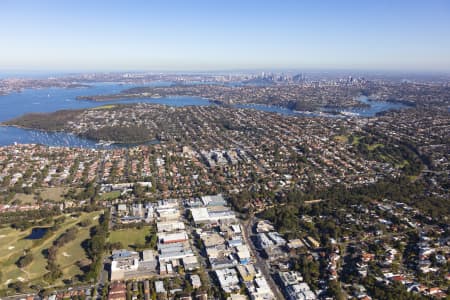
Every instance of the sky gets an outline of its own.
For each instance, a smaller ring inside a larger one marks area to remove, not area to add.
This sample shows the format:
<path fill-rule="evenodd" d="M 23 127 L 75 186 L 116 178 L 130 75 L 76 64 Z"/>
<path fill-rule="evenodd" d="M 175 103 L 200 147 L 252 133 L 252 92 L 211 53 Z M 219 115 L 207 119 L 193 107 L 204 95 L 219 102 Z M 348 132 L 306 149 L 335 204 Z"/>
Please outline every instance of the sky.
<path fill-rule="evenodd" d="M 0 70 L 59 70 L 64 71 L 185 70 L 292 69 L 325 69 L 445 71 L 450 73 L 450 0 L 426 0 L 321 0 L 165 0 L 157 1 L 147 0 L 0 0 Z"/>

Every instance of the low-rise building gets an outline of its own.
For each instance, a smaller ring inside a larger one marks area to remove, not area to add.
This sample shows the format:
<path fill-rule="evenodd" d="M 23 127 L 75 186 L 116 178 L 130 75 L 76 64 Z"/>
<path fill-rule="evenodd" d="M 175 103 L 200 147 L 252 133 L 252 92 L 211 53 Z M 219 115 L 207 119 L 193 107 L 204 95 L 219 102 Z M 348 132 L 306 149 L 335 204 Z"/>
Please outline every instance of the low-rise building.
<path fill-rule="evenodd" d="M 156 227 L 157 225 L 157 231 L 160 232 L 171 232 L 175 231 L 184 230 L 185 228 L 185 226 L 183 222 L 177 221 L 166 221 L 164 222 L 157 222 Z"/>
<path fill-rule="evenodd" d="M 216 270 L 215 272 L 216 276 L 221 287 L 226 293 L 230 293 L 234 291 L 236 291 L 240 289 L 239 284 L 239 279 L 238 279 L 236 270 L 233 268 L 227 268 L 225 269 Z"/>
<path fill-rule="evenodd" d="M 138 252 L 125 250 L 124 249 L 120 250 L 114 250 L 112 254 L 111 271 L 111 281 L 122 280 L 137 279 L 147 277 L 156 274 L 157 261 L 153 250 L 145 250 L 143 253 L 143 257 L 141 258 Z"/>
<path fill-rule="evenodd" d="M 199 264 L 198 260 L 196 256 L 188 256 L 183 258 L 182 259 L 183 265 L 185 269 L 186 270 L 191 271 L 199 268 L 200 265 Z"/>
<path fill-rule="evenodd" d="M 193 208 L 189 208 L 193 219 L 196 224 L 214 223 L 218 223 L 220 222 L 224 223 L 229 222 L 233 222 L 235 219 L 235 213 L 228 208 L 224 207 L 221 209 L 217 209 L 217 208 L 213 210 L 206 207 L 197 207 Z"/>
<path fill-rule="evenodd" d="M 240 245 L 235 247 L 236 249 L 236 255 L 237 255 L 240 262 L 240 263 L 245 265 L 245 264 L 249 263 L 251 256 L 250 257 L 250 252 L 247 246 L 245 245 Z"/>
<path fill-rule="evenodd" d="M 165 290 L 164 283 L 163 281 L 155 281 L 154 286 L 155 284 L 155 292 L 158 294 L 165 294 L 168 292 Z"/>
<path fill-rule="evenodd" d="M 245 265 L 239 265 L 236 267 L 240 276 L 244 282 L 248 282 L 252 281 L 255 277 L 256 275 L 256 271 L 253 265 L 254 264 L 249 264 Z"/>
<path fill-rule="evenodd" d="M 108 296 L 108 300 L 126 300 L 126 287 L 124 283 L 118 282 L 116 282 L 111 284 Z"/>
<path fill-rule="evenodd" d="M 190 278 L 191 284 L 194 289 L 196 289 L 201 287 L 201 280 L 199 276 L 199 275 L 194 274 L 190 276 Z"/>
<path fill-rule="evenodd" d="M 186 232 L 184 231 L 179 231 L 181 232 L 169 233 L 162 233 L 158 234 L 158 238 L 160 243 L 165 244 L 177 243 L 184 242 L 188 240 L 188 236 Z"/>
<path fill-rule="evenodd" d="M 297 284 L 288 286 L 285 290 L 289 300 L 313 300 L 317 299 L 315 293 L 311 291 L 309 285 L 303 282 Z"/>
<path fill-rule="evenodd" d="M 291 271 L 287 272 L 279 272 L 278 274 L 279 280 L 280 278 L 281 284 L 285 287 L 297 284 L 303 281 L 303 278 L 299 272 L 294 271 Z"/>

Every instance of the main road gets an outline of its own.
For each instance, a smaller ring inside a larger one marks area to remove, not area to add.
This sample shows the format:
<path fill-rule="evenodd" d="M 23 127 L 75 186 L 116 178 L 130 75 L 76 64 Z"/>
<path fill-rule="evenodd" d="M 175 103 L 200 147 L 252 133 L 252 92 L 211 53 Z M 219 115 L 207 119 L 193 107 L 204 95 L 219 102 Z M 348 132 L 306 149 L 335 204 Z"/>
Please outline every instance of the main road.
<path fill-rule="evenodd" d="M 271 289 L 274 294 L 276 299 L 285 299 L 285 298 L 279 289 L 272 276 L 267 261 L 261 258 L 250 236 L 252 232 L 252 229 L 256 221 L 256 218 L 252 216 L 247 220 L 242 222 L 243 226 L 243 234 L 246 244 L 249 245 L 251 251 L 253 256 L 257 260 L 254 264 L 262 273 L 266 279 Z"/>

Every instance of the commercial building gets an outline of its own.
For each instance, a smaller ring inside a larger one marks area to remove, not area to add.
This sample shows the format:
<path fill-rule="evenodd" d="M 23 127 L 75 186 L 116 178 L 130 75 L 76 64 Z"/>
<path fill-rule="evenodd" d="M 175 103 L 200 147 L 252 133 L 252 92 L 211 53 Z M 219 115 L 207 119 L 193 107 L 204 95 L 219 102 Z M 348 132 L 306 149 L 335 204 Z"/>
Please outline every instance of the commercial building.
<path fill-rule="evenodd" d="M 252 264 L 248 264 L 246 265 L 239 265 L 236 267 L 240 276 L 244 282 L 248 282 L 253 281 L 257 273 L 256 272 L 255 268 Z"/>
<path fill-rule="evenodd" d="M 272 291 L 265 278 L 263 277 L 258 277 L 253 280 L 255 281 L 246 284 L 248 292 L 249 292 L 251 300 L 275 300 L 275 297 Z"/>
<path fill-rule="evenodd" d="M 216 270 L 215 272 L 216 276 L 221 287 L 226 293 L 232 293 L 230 292 L 236 291 L 240 289 L 239 284 L 239 279 L 238 279 L 236 270 L 233 268 L 226 268 L 228 269 L 224 269 Z"/>
<path fill-rule="evenodd" d="M 183 265 L 185 269 L 185 270 L 189 270 L 189 271 L 197 269 L 200 267 L 198 260 L 196 256 L 187 256 L 183 258 L 182 259 Z"/>
<path fill-rule="evenodd" d="M 185 229 L 185 226 L 183 222 L 177 221 L 166 221 L 164 222 L 157 222 L 156 227 L 157 225 L 157 231 L 160 232 L 171 232 Z"/>
<path fill-rule="evenodd" d="M 238 245 L 240 246 L 236 246 L 236 254 L 238 257 L 240 264 L 245 264 L 249 263 L 251 257 L 250 252 L 247 246 L 245 245 Z"/>
<path fill-rule="evenodd" d="M 286 289 L 286 294 L 288 295 L 288 299 L 291 300 L 313 300 L 317 299 L 317 297 L 314 292 L 311 291 L 309 285 L 306 283 L 302 282 L 297 284 L 289 286 Z"/>
<path fill-rule="evenodd" d="M 204 206 L 225 206 L 227 203 L 223 197 L 222 194 L 218 194 L 218 195 L 209 196 L 205 196 L 201 197 L 201 200 Z"/>
<path fill-rule="evenodd" d="M 158 244 L 159 258 L 160 265 L 161 264 L 166 263 L 171 261 L 176 260 L 182 259 L 186 257 L 194 256 L 194 255 L 188 243 L 177 242 L 177 243 L 162 244 Z"/>
<path fill-rule="evenodd" d="M 125 250 L 124 249 L 120 250 L 114 250 L 112 254 L 111 271 L 111 281 L 126 280 L 133 279 L 137 279 L 147 277 L 156 274 L 157 262 L 156 257 L 153 250 L 144 250 L 142 258 L 141 258 L 138 252 Z"/>
<path fill-rule="evenodd" d="M 235 220 L 235 213 L 228 208 L 225 207 L 221 210 L 213 210 L 206 207 L 198 207 L 194 208 L 190 208 L 191 214 L 193 219 L 196 224 L 227 222 L 231 222 Z"/>
<path fill-rule="evenodd" d="M 287 272 L 279 272 L 278 275 L 280 281 L 284 287 L 297 284 L 303 281 L 303 278 L 299 272 L 294 271 L 291 271 Z"/>
<path fill-rule="evenodd" d="M 162 233 L 158 234 L 159 243 L 166 244 L 176 243 L 183 242 L 188 240 L 188 236 L 186 232 L 184 231 L 180 231 L 182 232 L 170 233 Z"/>

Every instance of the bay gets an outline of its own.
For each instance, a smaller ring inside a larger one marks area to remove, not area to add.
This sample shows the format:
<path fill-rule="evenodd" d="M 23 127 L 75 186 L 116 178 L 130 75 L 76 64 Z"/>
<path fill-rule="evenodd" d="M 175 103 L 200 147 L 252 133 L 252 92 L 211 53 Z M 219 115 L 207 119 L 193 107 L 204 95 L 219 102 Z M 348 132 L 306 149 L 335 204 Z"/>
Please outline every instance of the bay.
<path fill-rule="evenodd" d="M 76 100 L 77 96 L 118 93 L 122 90 L 143 85 L 138 85 L 111 83 L 97 83 L 88 88 L 76 88 L 72 89 L 60 88 L 32 89 L 26 89 L 21 92 L 17 92 L 2 96 L 0 96 L 0 122 L 9 120 L 27 113 L 44 113 L 67 109 L 82 109 L 95 107 L 108 104 L 127 103 L 137 103 L 139 102 L 161 104 L 172 106 L 181 106 L 194 105 L 198 106 L 211 105 L 211 102 L 206 99 L 191 97 L 141 98 L 135 98 L 120 100 L 99 102 L 83 100 Z M 58 132 L 46 132 L 26 129 L 9 126 L 0 126 L 0 146 L 10 145 L 15 143 L 24 144 L 41 144 L 51 146 L 59 146 L 89 148 L 98 148 L 105 149 L 130 146 L 125 144 L 115 145 L 109 145 L 99 144 L 95 141 L 78 137 L 70 133 Z M 156 82 L 146 86 L 163 86 L 170 85 L 170 82 Z"/>

